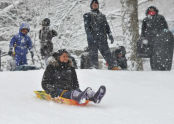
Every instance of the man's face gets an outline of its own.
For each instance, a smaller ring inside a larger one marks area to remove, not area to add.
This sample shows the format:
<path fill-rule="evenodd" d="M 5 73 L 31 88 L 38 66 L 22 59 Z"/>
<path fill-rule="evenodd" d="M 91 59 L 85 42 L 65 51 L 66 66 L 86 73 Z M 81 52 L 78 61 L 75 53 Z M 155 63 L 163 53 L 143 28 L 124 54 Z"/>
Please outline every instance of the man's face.
<path fill-rule="evenodd" d="M 98 9 L 99 6 L 98 3 L 94 2 L 93 1 L 92 8 L 94 10 Z"/>

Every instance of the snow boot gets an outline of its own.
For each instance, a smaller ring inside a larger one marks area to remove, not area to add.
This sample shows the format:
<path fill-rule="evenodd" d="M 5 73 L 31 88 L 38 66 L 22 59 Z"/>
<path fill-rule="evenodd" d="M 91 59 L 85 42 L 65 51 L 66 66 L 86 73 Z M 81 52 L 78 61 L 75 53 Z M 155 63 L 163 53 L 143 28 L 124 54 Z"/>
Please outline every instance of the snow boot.
<path fill-rule="evenodd" d="M 93 97 L 88 100 L 92 101 L 93 101 L 93 102 L 98 104 L 99 103 L 100 103 L 106 92 L 106 87 L 104 86 L 100 86 L 100 87 L 96 93 L 95 93 Z"/>
<path fill-rule="evenodd" d="M 79 104 L 82 104 L 86 102 L 88 94 L 87 96 L 87 93 L 92 90 L 90 87 L 88 87 L 82 92 L 81 92 L 76 96 L 77 95 L 72 95 L 72 99 L 76 100 Z"/>

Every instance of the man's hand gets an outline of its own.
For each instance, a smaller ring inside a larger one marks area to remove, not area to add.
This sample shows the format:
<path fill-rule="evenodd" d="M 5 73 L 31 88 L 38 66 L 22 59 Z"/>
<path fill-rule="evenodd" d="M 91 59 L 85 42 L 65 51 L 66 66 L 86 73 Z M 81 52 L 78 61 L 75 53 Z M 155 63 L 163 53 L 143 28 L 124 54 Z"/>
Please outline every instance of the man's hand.
<path fill-rule="evenodd" d="M 12 53 L 14 52 L 10 51 L 8 53 L 9 56 L 12 56 Z"/>
<path fill-rule="evenodd" d="M 8 54 L 8 55 L 12 56 L 13 52 L 13 48 L 10 47 Z"/>
<path fill-rule="evenodd" d="M 110 41 L 111 41 L 111 45 L 112 44 L 114 43 L 114 39 L 112 35 L 113 34 L 109 34 L 108 36 Z"/>
<path fill-rule="evenodd" d="M 31 56 L 33 59 L 34 55 L 33 51 L 30 51 Z"/>

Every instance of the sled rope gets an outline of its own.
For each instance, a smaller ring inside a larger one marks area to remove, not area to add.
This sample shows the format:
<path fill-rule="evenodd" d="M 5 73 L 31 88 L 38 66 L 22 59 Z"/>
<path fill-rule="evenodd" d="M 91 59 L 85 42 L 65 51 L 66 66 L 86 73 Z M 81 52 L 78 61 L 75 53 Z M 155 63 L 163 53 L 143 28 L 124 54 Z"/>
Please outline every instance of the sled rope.
<path fill-rule="evenodd" d="M 63 90 L 60 96 L 58 97 L 62 97 L 64 93 L 68 91 L 69 90 Z"/>

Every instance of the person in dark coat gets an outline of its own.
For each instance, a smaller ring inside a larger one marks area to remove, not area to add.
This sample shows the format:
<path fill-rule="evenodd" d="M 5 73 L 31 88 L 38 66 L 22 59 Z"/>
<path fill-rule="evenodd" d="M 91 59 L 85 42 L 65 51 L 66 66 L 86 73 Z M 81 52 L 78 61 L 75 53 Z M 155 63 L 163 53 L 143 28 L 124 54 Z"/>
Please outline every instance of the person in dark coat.
<path fill-rule="evenodd" d="M 141 37 L 147 38 L 150 37 L 156 37 L 160 31 L 168 30 L 168 25 L 164 17 L 165 16 L 163 16 L 159 14 L 159 10 L 154 6 L 150 6 L 146 11 L 146 18 L 143 20 L 142 27 Z"/>
<path fill-rule="evenodd" d="M 116 64 L 117 62 L 118 67 L 122 70 L 126 70 L 127 68 L 127 60 L 125 54 L 126 56 L 126 52 L 125 47 L 121 46 L 119 46 L 119 47 L 112 51 L 111 53 L 112 57 L 115 62 Z"/>
<path fill-rule="evenodd" d="M 142 25 L 141 34 L 140 38 L 138 42 L 138 52 L 141 53 L 140 57 L 145 58 L 151 58 L 153 49 L 154 47 L 154 43 L 156 39 L 156 37 L 161 31 L 169 29 L 168 28 L 168 27 L 167 23 L 163 15 L 158 14 L 159 12 L 159 11 L 155 6 L 151 6 L 149 7 L 148 8 L 145 13 L 146 17 L 143 20 Z"/>
<path fill-rule="evenodd" d="M 147 51 L 149 55 L 148 56 L 150 57 L 150 61 L 151 69 L 154 70 L 164 70 L 156 65 L 160 65 L 157 63 L 162 61 L 160 60 L 159 60 L 155 57 L 153 57 L 158 55 L 159 57 L 157 58 L 164 58 L 161 56 L 166 56 L 162 54 L 159 54 L 158 54 L 159 52 L 156 48 L 160 48 L 160 45 L 161 47 L 163 43 L 163 47 L 162 49 L 166 49 L 170 47 L 170 45 L 168 45 L 169 47 L 166 46 L 164 42 L 170 42 L 174 41 L 172 40 L 169 41 L 169 39 L 173 39 L 171 38 L 167 39 L 164 37 L 170 37 L 170 31 L 168 29 L 168 25 L 164 17 L 165 16 L 163 16 L 159 14 L 159 10 L 155 7 L 154 6 L 150 6 L 146 11 L 146 17 L 143 21 L 142 25 L 141 38 L 142 44 L 145 44 L 149 50 Z M 172 52 L 167 52 L 167 54 L 170 54 Z M 161 65 L 162 66 L 163 66 L 162 62 Z M 171 56 L 170 58 L 167 59 L 171 59 Z M 163 69 L 165 70 L 166 70 L 165 68 Z M 173 52 L 172 55 L 173 57 Z M 166 40 L 164 40 L 165 38 Z M 168 43 L 170 44 L 172 43 Z M 159 50 L 161 51 L 163 50 Z M 170 49 L 169 51 L 171 51 Z M 167 47 L 164 47 L 165 46 Z M 160 52 L 161 53 L 163 52 Z M 155 59 L 157 60 L 154 60 Z"/>
<path fill-rule="evenodd" d="M 50 94 L 52 98 L 61 96 L 62 97 L 70 99 L 73 99 L 79 102 L 80 104 L 81 99 L 84 98 L 87 100 L 90 100 L 96 102 L 96 96 L 97 92 L 92 91 L 92 90 L 90 87 L 86 88 L 86 90 L 82 92 L 79 87 L 79 83 L 78 81 L 76 72 L 74 67 L 72 67 L 72 63 L 69 58 L 69 53 L 64 49 L 60 49 L 62 50 L 59 50 L 53 54 L 54 60 L 50 61 L 50 62 L 45 71 L 42 80 L 42 88 L 47 92 L 45 93 Z"/>
<path fill-rule="evenodd" d="M 50 20 L 49 18 L 45 18 L 42 22 L 42 28 L 43 29 L 39 30 L 39 36 L 41 48 L 40 49 L 41 55 L 43 59 L 45 59 L 46 62 L 48 58 L 48 57 L 52 55 L 53 50 L 53 46 L 52 39 L 53 37 L 57 36 L 57 32 L 49 27 L 50 25 Z"/>
<path fill-rule="evenodd" d="M 99 50 L 104 58 L 108 63 L 109 65 L 108 69 L 117 69 L 115 65 L 112 60 L 111 55 L 111 53 L 108 45 L 107 38 L 108 36 L 111 41 L 112 44 L 114 41 L 111 30 L 110 29 L 109 25 L 107 21 L 106 16 L 99 11 L 99 4 L 98 0 L 92 0 L 91 5 L 90 3 L 91 11 L 92 12 L 85 13 L 83 17 L 84 17 L 84 22 L 85 30 L 87 35 L 87 39 L 88 43 L 89 51 L 90 62 L 91 68 L 98 68 L 98 50 Z"/>

